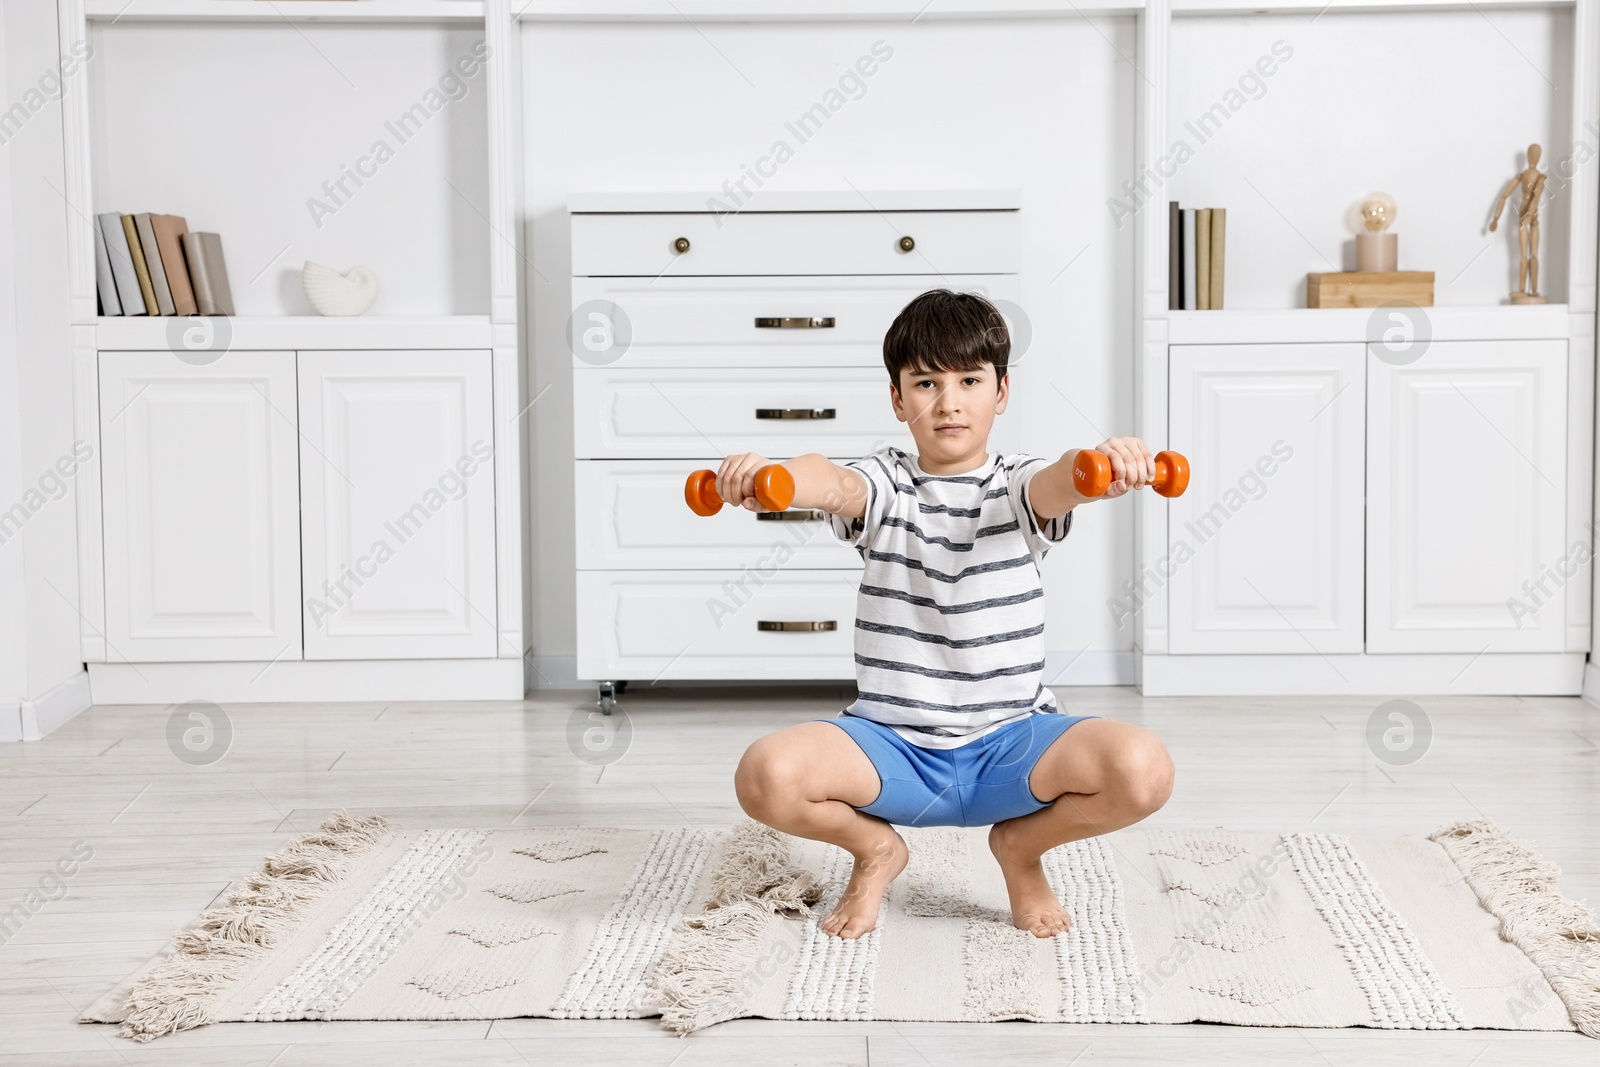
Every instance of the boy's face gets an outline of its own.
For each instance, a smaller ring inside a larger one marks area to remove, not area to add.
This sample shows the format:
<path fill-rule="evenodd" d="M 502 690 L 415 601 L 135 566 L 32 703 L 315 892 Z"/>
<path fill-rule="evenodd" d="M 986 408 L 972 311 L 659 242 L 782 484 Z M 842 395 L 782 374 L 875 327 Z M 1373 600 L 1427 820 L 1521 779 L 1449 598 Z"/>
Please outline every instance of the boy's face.
<path fill-rule="evenodd" d="M 1006 409 L 1009 389 L 1009 375 L 999 380 L 992 365 L 985 362 L 979 370 L 934 371 L 918 368 L 901 370 L 899 387 L 891 386 L 891 397 L 897 417 L 909 425 L 920 455 L 938 463 L 957 463 L 986 456 L 993 420 Z"/>

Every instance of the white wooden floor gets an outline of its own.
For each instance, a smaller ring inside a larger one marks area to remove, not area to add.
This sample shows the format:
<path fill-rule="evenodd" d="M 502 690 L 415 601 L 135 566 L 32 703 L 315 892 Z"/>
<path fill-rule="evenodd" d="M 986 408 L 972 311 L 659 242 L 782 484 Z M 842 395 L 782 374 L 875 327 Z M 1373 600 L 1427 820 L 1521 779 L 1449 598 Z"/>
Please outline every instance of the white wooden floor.
<path fill-rule="evenodd" d="M 732 1022 L 681 1040 L 664 1035 L 655 1022 L 298 1023 L 213 1026 L 141 1046 L 115 1037 L 113 1027 L 75 1025 L 75 1013 L 160 949 L 170 935 L 291 834 L 311 829 L 332 809 L 383 814 L 404 828 L 529 825 L 726 826 L 739 817 L 730 782 L 735 761 L 750 740 L 777 727 L 838 710 L 848 691 L 817 687 L 795 690 L 645 688 L 622 697 L 632 731 L 625 754 L 607 765 L 579 759 L 569 745 L 569 727 L 586 728 L 593 693 L 553 693 L 510 705 L 252 705 L 227 708 L 234 738 L 226 755 L 210 766 L 183 762 L 169 746 L 167 707 L 95 707 L 41 743 L 0 745 L 0 914 L 82 840 L 95 850 L 62 897 L 43 905 L 0 950 L 0 1066 L 412 1064 L 872 1064 L 1275 1063 L 1459 1067 L 1600 1063 L 1600 1043 L 1574 1034 L 1271 1029 L 1234 1027 Z M 1575 699 L 1460 698 L 1419 700 L 1435 731 L 1427 755 L 1409 767 L 1381 764 L 1367 747 L 1364 730 L 1377 699 L 1145 699 L 1129 689 L 1057 689 L 1065 710 L 1105 714 L 1151 727 L 1163 735 L 1179 766 L 1175 794 L 1151 825 L 1424 834 L 1458 818 L 1486 817 L 1528 840 L 1563 869 L 1566 894 L 1595 902 L 1600 888 L 1600 710 Z"/>

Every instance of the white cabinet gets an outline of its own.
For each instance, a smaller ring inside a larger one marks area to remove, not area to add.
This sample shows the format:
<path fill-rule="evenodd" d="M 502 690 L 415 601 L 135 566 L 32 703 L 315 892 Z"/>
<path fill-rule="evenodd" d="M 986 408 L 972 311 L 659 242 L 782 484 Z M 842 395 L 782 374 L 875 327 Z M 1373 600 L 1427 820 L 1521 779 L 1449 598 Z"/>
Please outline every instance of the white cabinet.
<path fill-rule="evenodd" d="M 616 680 L 643 679 L 851 679 L 859 555 L 836 542 L 817 516 L 762 519 L 730 508 L 711 518 L 694 517 L 683 502 L 683 481 L 694 468 L 716 467 L 727 453 L 754 450 L 779 461 L 810 451 L 849 461 L 890 443 L 910 448 L 911 434 L 893 415 L 882 337 L 905 304 L 929 288 L 944 287 L 983 293 L 1007 312 L 1018 299 L 1020 229 L 1014 194 L 962 194 L 951 210 L 931 210 L 927 194 L 911 195 L 920 210 L 897 211 L 892 196 L 878 199 L 878 211 L 838 210 L 827 202 L 726 216 L 681 210 L 681 201 L 619 194 L 585 196 L 572 217 L 572 347 L 578 614 L 575 640 L 578 677 L 597 681 L 606 707 Z M 1013 452 L 1017 426 L 1003 421 L 990 447 Z"/>
<path fill-rule="evenodd" d="M 232 352 L 207 365 L 193 365 L 165 352 L 102 352 L 100 383 L 107 660 L 133 662 L 299 659 L 301 654 L 299 530 L 294 352 Z"/>
<path fill-rule="evenodd" d="M 1174 346 L 1171 350 L 1170 440 L 1191 459 L 1192 479 L 1187 493 L 1170 501 L 1168 561 L 1157 564 L 1158 577 L 1170 577 L 1170 646 L 1173 653 L 1283 652 L 1310 653 L 1360 652 L 1362 645 L 1362 407 L 1366 352 L 1361 344 Z"/>
<path fill-rule="evenodd" d="M 300 469 L 305 590 L 305 654 L 307 659 L 430 658 L 491 657 L 495 655 L 495 565 L 492 398 L 489 352 L 324 351 L 299 353 Z"/>
<path fill-rule="evenodd" d="M 354 699 L 416 691 L 473 696 L 520 694 L 520 656 L 499 658 L 493 368 L 489 350 L 233 351 L 196 365 L 169 352 L 102 352 L 99 356 L 107 662 L 152 665 L 123 683 L 141 696 L 239 694 L 228 699 L 306 699 L 320 693 Z"/>
<path fill-rule="evenodd" d="M 1567 468 L 1567 341 L 1561 340 L 1434 342 L 1418 361 L 1398 367 L 1373 356 L 1368 369 L 1368 431 L 1367 649 L 1372 652 L 1555 652 L 1563 649 L 1565 617 L 1561 588 L 1571 574 L 1564 575 Z"/>
<path fill-rule="evenodd" d="M 1571 621 L 1586 614 L 1593 538 L 1579 481 L 1587 477 L 1583 402 L 1593 386 L 1586 370 L 1571 363 L 1567 336 L 1491 338 L 1508 324 L 1533 330 L 1539 322 L 1513 315 L 1493 320 L 1434 310 L 1431 340 L 1399 355 L 1369 339 L 1376 317 L 1365 311 L 1284 317 L 1200 314 L 1175 320 L 1181 340 L 1166 347 L 1168 441 L 1192 460 L 1188 493 L 1161 504 L 1162 554 L 1142 567 L 1140 599 L 1166 607 L 1166 648 L 1141 654 L 1141 682 L 1146 692 L 1166 695 L 1266 693 L 1571 693 L 1580 685 L 1588 633 Z M 1270 325 L 1301 336 L 1271 342 Z"/>

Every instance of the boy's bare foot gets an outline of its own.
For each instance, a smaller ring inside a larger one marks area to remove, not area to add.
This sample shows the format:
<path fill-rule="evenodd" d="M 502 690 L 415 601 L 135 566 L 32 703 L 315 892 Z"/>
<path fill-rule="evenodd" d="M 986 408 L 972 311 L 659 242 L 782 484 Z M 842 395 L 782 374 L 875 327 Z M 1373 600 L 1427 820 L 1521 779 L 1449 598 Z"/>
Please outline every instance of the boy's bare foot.
<path fill-rule="evenodd" d="M 1006 823 L 997 823 L 990 830 L 989 845 L 1000 865 L 1008 891 L 1014 926 L 1041 938 L 1052 937 L 1070 928 L 1072 919 L 1050 888 L 1039 857 L 1018 856 L 1009 840 L 1010 836 Z"/>
<path fill-rule="evenodd" d="M 846 939 L 856 939 L 871 931 L 875 926 L 882 899 L 890 883 L 905 869 L 909 856 L 908 848 L 902 837 L 888 824 L 883 824 L 887 834 L 865 854 L 856 857 L 851 877 L 836 907 L 819 925 L 824 933 Z"/>

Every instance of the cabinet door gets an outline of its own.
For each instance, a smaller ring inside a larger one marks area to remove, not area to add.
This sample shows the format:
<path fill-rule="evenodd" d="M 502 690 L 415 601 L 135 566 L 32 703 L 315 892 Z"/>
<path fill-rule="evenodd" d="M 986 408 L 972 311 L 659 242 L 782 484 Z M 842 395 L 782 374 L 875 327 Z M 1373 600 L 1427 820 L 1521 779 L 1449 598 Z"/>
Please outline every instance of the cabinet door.
<path fill-rule="evenodd" d="M 1169 554 L 1138 577 L 1146 596 L 1159 595 L 1160 585 L 1170 582 L 1170 646 L 1172 653 L 1359 653 L 1362 642 L 1362 443 L 1364 346 L 1357 344 L 1269 345 L 1173 346 L 1170 351 L 1170 444 L 1191 460 L 1191 484 L 1169 507 Z"/>
<path fill-rule="evenodd" d="M 883 369 L 750 367 L 739 369 L 688 368 L 660 369 L 582 368 L 574 371 L 575 455 L 581 459 L 689 459 L 741 449 L 757 450 L 768 456 L 793 456 L 811 452 L 855 458 L 869 453 L 886 443 L 916 450 L 908 426 L 896 418 L 890 399 L 890 383 Z"/>
<path fill-rule="evenodd" d="M 807 508 L 755 514 L 730 505 L 709 519 L 697 515 L 685 505 L 684 485 L 687 473 L 695 468 L 717 469 L 722 457 L 708 457 L 702 461 L 654 460 L 579 460 L 575 466 L 575 510 L 578 517 L 576 563 L 578 570 L 643 569 L 726 569 L 730 567 L 763 566 L 775 558 L 787 569 L 862 569 L 861 556 L 828 532 L 825 513 Z"/>
<path fill-rule="evenodd" d="M 789 570 L 761 561 L 742 570 L 577 571 L 578 678 L 698 679 L 729 680 L 853 679 L 853 650 L 855 609 L 861 571 Z"/>
<path fill-rule="evenodd" d="M 299 352 L 303 550 L 305 558 L 306 659 L 495 657 L 496 607 L 491 360 L 488 351 Z"/>
<path fill-rule="evenodd" d="M 569 338 L 574 370 L 594 366 L 659 369 L 720 367 L 732 370 L 834 367 L 872 370 L 887 384 L 882 355 L 883 337 L 904 306 L 931 286 L 925 277 L 884 276 L 808 277 L 772 274 L 720 277 L 681 277 L 652 270 L 647 277 L 572 278 L 572 334 Z M 1021 292 L 1017 275 L 953 275 L 948 269 L 940 285 L 999 301 L 1003 312 L 1016 306 Z"/>
<path fill-rule="evenodd" d="M 1566 472 L 1567 344 L 1564 340 L 1434 342 L 1415 363 L 1396 367 L 1374 356 L 1369 363 L 1368 474 L 1367 650 L 1371 652 L 1529 652 L 1562 650 L 1565 609 L 1561 599 Z"/>
<path fill-rule="evenodd" d="M 112 662 L 280 660 L 301 658 L 299 538 L 296 475 L 295 362 L 292 352 L 231 352 L 205 367 L 189 365 L 169 352 L 104 352 L 100 354 L 100 412 L 102 440 L 107 659 Z"/>
<path fill-rule="evenodd" d="M 1020 218 L 1017 209 L 988 210 L 773 212 L 761 211 L 722 213 L 579 212 L 572 215 L 572 275 L 582 277 L 626 276 L 656 278 L 669 272 L 678 276 L 801 275 L 878 275 L 1015 274 L 1020 268 Z M 914 238 L 915 254 L 908 254 L 899 244 L 902 235 Z M 682 254 L 673 250 L 679 237 L 689 242 Z"/>

